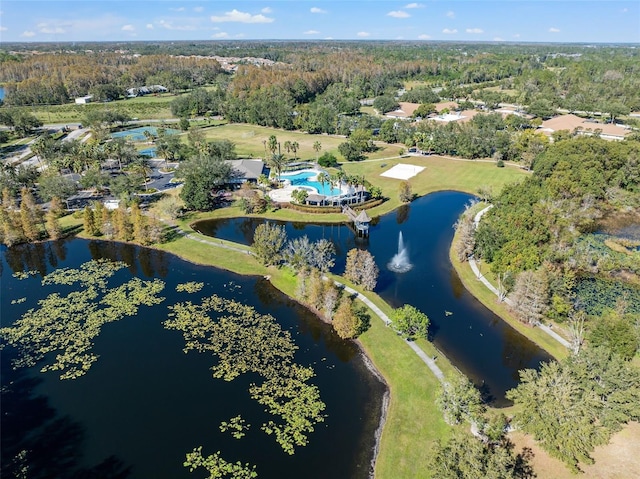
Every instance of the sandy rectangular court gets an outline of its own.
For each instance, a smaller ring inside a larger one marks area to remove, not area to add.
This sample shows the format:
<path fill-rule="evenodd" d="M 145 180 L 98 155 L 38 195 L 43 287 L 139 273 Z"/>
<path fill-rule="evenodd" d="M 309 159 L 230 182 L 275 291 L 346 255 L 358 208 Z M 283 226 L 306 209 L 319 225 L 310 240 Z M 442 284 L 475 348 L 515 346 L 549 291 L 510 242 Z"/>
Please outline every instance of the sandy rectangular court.
<path fill-rule="evenodd" d="M 403 164 L 398 164 L 381 174 L 380 176 L 392 178 L 397 179 L 406 180 L 415 176 L 426 168 L 419 166 L 415 165 Z"/>

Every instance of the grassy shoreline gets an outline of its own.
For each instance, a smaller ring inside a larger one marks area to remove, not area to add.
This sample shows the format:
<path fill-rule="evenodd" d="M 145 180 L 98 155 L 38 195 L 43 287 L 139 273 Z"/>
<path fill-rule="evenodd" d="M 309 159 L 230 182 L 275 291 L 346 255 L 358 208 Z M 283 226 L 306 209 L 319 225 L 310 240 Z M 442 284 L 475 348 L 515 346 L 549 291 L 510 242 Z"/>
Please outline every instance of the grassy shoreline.
<path fill-rule="evenodd" d="M 370 328 L 357 341 L 370 361 L 386 382 L 391 395 L 386 413 L 386 419 L 379 442 L 379 450 L 376 463 L 376 478 L 389 479 L 418 477 L 426 474 L 429 446 L 438 440 L 447 440 L 452 430 L 444 421 L 440 412 L 435 405 L 435 397 L 441 386 L 438 380 L 427 367 L 392 329 L 386 327 L 376 316 L 372 315 Z M 283 293 L 293 298 L 296 284 L 295 275 L 288 269 L 262 266 L 253 257 L 241 252 L 219 248 L 184 237 L 180 237 L 172 242 L 154 246 L 189 261 L 220 268 L 240 274 L 269 276 L 271 283 Z M 437 350 L 431 343 L 420 339 L 419 345 L 426 353 L 440 356 L 438 364 L 448 377 L 459 373 Z M 348 284 L 364 294 L 388 315 L 393 309 L 375 293 L 365 292 L 353 285 Z M 185 231 L 196 236 L 205 236 L 197 234 L 187 226 Z M 243 249 L 244 245 L 235 245 Z"/>
<path fill-rule="evenodd" d="M 457 258 L 455 252 L 456 245 L 459 240 L 458 234 L 456 233 L 449 249 L 449 258 L 455 270 L 467 291 L 471 294 L 486 307 L 492 311 L 504 321 L 551 355 L 556 359 L 561 359 L 569 355 L 569 350 L 539 328 L 535 328 L 524 324 L 515 317 L 508 308 L 506 304 L 498 302 L 497 297 L 477 279 L 468 262 L 461 263 Z M 491 277 L 487 269 L 486 276 Z M 487 268 L 485 264 L 480 267 Z"/>
<path fill-rule="evenodd" d="M 434 403 L 441 384 L 427 367 L 392 329 L 386 327 L 376 316 L 372 315 L 371 328 L 359 338 L 358 342 L 364 353 L 386 382 L 390 392 L 390 398 L 386 413 L 386 420 L 379 441 L 375 477 L 381 479 L 410 478 L 428 476 L 429 451 L 433 442 L 446 440 L 454 430 L 444 422 L 441 412 Z M 167 243 L 152 246 L 194 263 L 216 267 L 240 274 L 268 276 L 274 286 L 290 297 L 294 296 L 296 279 L 292 272 L 285 268 L 266 267 L 258 263 L 253 256 L 247 255 L 248 247 L 231 242 L 207 237 L 193 230 L 192 226 L 197 220 L 247 216 L 239 207 L 233 206 L 206 213 L 194 213 L 176 222 L 179 227 L 194 238 L 220 243 L 221 247 L 178 235 Z M 411 158 L 400 161 L 419 165 L 428 164 L 429 175 L 415 177 L 414 192 L 420 196 L 439 190 L 458 190 L 473 193 L 474 185 L 491 184 L 497 187 L 522 177 L 523 173 L 515 169 L 499 169 L 490 164 L 455 162 L 441 157 Z M 285 221 L 344 222 L 345 218 L 340 214 L 306 214 L 286 208 L 254 216 Z M 438 364 L 448 379 L 460 373 L 432 343 L 421 339 L 418 344 L 428 355 L 439 356 Z M 378 162 L 368 164 L 344 165 L 350 174 L 367 174 L 370 169 L 381 170 Z M 392 311 L 392 307 L 374 293 L 366 292 L 354 287 L 389 315 Z M 397 200 L 390 200 L 369 211 L 372 216 L 391 212 L 400 204 Z M 81 229 L 82 219 L 69 220 L 67 225 Z M 372 183 L 384 182 L 387 190 L 392 183 L 376 175 Z M 224 248 L 225 244 L 244 251 Z M 464 282 L 473 295 L 478 295 Z M 389 163 L 399 163 L 399 159 Z"/>

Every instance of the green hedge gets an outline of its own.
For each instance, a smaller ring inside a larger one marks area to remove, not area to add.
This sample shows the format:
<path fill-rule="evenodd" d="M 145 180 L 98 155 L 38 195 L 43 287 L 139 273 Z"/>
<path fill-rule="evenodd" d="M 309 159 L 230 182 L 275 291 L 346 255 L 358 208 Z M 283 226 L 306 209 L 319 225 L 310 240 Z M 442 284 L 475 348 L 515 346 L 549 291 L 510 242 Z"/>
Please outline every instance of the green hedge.
<path fill-rule="evenodd" d="M 317 206 L 301 205 L 294 203 L 278 203 L 279 207 L 291 209 L 298 211 L 308 213 L 327 214 L 342 213 L 342 207 L 330 206 Z M 372 199 L 354 206 L 350 205 L 356 211 L 373 208 L 385 202 L 386 198 L 381 198 L 377 199 Z"/>

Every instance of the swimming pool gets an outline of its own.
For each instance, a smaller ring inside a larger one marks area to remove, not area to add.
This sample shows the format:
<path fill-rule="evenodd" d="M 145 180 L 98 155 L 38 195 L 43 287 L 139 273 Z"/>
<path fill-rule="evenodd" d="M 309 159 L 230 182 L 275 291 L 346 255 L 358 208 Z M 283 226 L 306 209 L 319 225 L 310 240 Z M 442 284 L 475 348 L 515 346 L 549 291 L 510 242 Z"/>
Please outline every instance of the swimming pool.
<path fill-rule="evenodd" d="M 145 131 L 148 131 L 156 137 L 158 133 L 158 127 L 152 127 L 146 126 L 144 127 L 140 127 L 113 133 L 110 136 L 113 138 L 120 138 L 122 137 L 131 139 L 133 141 L 144 141 L 147 139 L 144 134 Z M 168 135 L 180 134 L 180 131 L 178 130 L 166 128 L 164 132 Z"/>
<path fill-rule="evenodd" d="M 315 189 L 320 194 L 327 196 L 336 196 L 342 194 L 341 188 L 335 188 L 329 183 L 321 184 L 320 182 L 311 180 L 311 178 L 316 178 L 319 172 L 313 171 L 304 171 L 293 174 L 282 174 L 281 179 L 289 181 L 293 187 L 310 187 Z"/>

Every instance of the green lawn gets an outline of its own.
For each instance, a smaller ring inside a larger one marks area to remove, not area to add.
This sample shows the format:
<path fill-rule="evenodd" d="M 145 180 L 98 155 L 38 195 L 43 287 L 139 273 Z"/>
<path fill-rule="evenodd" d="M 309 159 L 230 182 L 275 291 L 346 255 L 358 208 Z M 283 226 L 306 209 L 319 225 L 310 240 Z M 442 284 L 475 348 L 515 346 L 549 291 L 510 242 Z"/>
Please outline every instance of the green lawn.
<path fill-rule="evenodd" d="M 376 468 L 376 477 L 382 479 L 395 479 L 425 477 L 430 445 L 440 439 L 446 439 L 452 430 L 443 420 L 442 415 L 434 403 L 440 384 L 428 368 L 393 330 L 385 326 L 379 318 L 372 314 L 370 329 L 359 338 L 359 342 L 374 365 L 384 377 L 390 389 L 390 400 Z M 296 279 L 288 269 L 267 268 L 261 265 L 251 256 L 201 243 L 183 237 L 157 247 L 193 262 L 211 265 L 243 274 L 269 275 L 271 283 L 286 294 L 292 296 L 296 286 Z M 428 354 L 439 355 L 438 364 L 449 378 L 458 372 L 429 342 L 421 340 L 419 344 Z M 393 309 L 374 293 L 366 292 L 367 296 L 388 315 Z M 194 216 L 180 223 L 191 233 L 188 223 L 199 217 Z"/>
<path fill-rule="evenodd" d="M 414 194 L 422 196 L 435 191 L 446 190 L 455 190 L 475 194 L 480 186 L 490 187 L 495 193 L 499 192 L 504 185 L 522 180 L 528 173 L 519 168 L 513 167 L 497 168 L 494 162 L 466 161 L 456 160 L 433 155 L 435 156 L 410 156 L 403 158 L 342 164 L 343 170 L 350 175 L 362 175 L 374 185 L 382 188 L 383 195 L 389 198 L 387 202 L 369 211 L 370 215 L 374 216 L 393 210 L 399 206 L 398 190 L 402 180 L 383 177 L 379 175 L 399 163 L 421 166 L 426 168 L 421 173 L 408 180 Z"/>
<path fill-rule="evenodd" d="M 33 114 L 45 124 L 83 122 L 87 111 L 109 110 L 127 112 L 129 116 L 141 119 L 165 119 L 173 117 L 170 110 L 170 103 L 178 96 L 171 94 L 162 94 L 157 96 L 150 95 L 104 103 L 99 102 L 80 105 L 73 103 L 61 105 L 22 107 L 15 107 Z"/>
<path fill-rule="evenodd" d="M 271 128 L 248 124 L 238 124 L 234 123 L 203 129 L 208 140 L 217 140 L 228 139 L 235 143 L 237 153 L 241 156 L 251 156 L 259 158 L 265 158 L 265 147 L 264 142 L 272 135 L 276 136 L 281 146 L 281 151 L 287 158 L 294 159 L 293 152 L 287 153 L 284 147 L 286 141 L 299 142 L 299 149 L 297 153 L 298 160 L 315 160 L 317 155 L 312 145 L 317 141 L 321 144 L 320 156 L 325 152 L 333 153 L 339 159 L 343 158 L 338 151 L 338 146 L 347 140 L 344 136 L 336 135 L 315 135 L 297 131 L 291 131 Z M 380 149 L 367 157 L 375 159 L 398 155 L 399 150 L 404 147 L 400 145 L 391 145 L 384 143 L 377 143 Z M 266 154 L 270 157 L 271 153 L 267 150 Z"/>
<path fill-rule="evenodd" d="M 441 386 L 433 374 L 396 333 L 372 314 L 370 329 L 360 337 L 359 341 L 367 355 L 386 380 L 391 394 L 386 423 L 382 435 L 376 470 L 376 479 L 394 479 L 429 477 L 427 469 L 430 447 L 435 441 L 448 439 L 453 429 L 446 425 L 434 401 Z M 381 172 L 400 162 L 426 166 L 426 170 L 410 181 L 414 192 L 419 195 L 443 189 L 454 189 L 473 193 L 480 185 L 492 186 L 496 192 L 504 184 L 521 179 L 527 173 L 515 168 L 498 168 L 492 163 L 458 161 L 434 156 L 387 159 L 344 164 L 343 169 L 350 174 L 363 174 L 375 185 L 379 185 L 391 199 L 381 206 L 371 210 L 372 214 L 383 214 L 398 206 L 397 188 L 400 181 L 379 177 Z M 296 279 L 288 269 L 266 268 L 247 254 L 177 236 L 171 241 L 156 247 L 196 263 L 215 266 L 242 274 L 269 275 L 271 283 L 291 297 L 295 289 Z M 300 155 L 304 158 L 314 158 L 313 141 L 321 141 L 324 151 L 334 151 L 344 138 L 324 135 L 318 136 L 247 125 L 234 124 L 205 128 L 208 139 L 230 139 L 236 143 L 238 154 L 260 157 L 264 154 L 263 140 L 275 133 L 282 145 L 286 140 L 300 143 Z M 309 221 L 344 221 L 342 215 L 312 215 L 286 209 L 282 209 L 262 216 L 286 220 Z M 234 206 L 206 213 L 192 214 L 178 222 L 181 228 L 203 239 L 188 226 L 200 218 L 243 216 L 242 210 Z M 449 378 L 459 373 L 431 343 L 421 340 L 417 343 L 427 354 L 438 356 L 438 365 Z M 374 293 L 365 293 L 388 315 L 393 309 Z M 397 145 L 388 145 L 378 153 L 380 158 L 397 154 Z M 474 289 L 472 284 L 468 284 L 470 291 L 481 298 L 487 291 Z M 208 238 L 208 241 L 246 248 L 229 242 Z M 463 281 L 472 283 L 462 268 Z M 527 336 L 537 332 L 528 328 Z M 78 219 L 64 225 L 78 224 Z M 503 317 L 506 312 L 498 310 Z"/>

